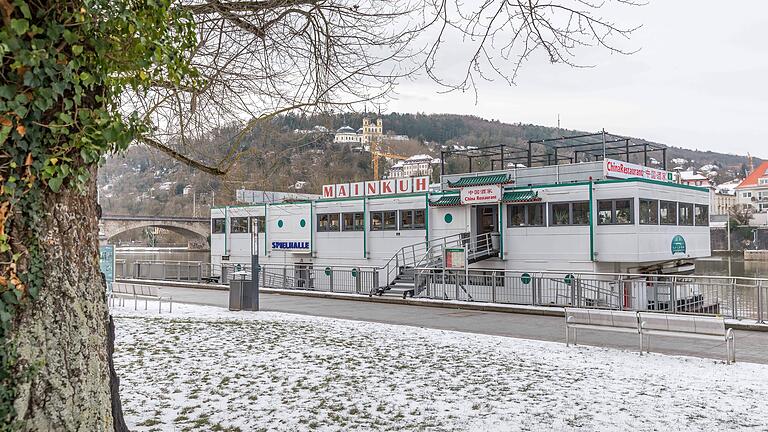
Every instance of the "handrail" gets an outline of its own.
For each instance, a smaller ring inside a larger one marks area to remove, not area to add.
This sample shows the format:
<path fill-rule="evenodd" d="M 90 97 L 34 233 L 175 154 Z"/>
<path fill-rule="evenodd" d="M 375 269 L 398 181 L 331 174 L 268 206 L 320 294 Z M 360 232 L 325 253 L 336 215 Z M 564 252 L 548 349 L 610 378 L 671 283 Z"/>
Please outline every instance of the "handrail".
<path fill-rule="evenodd" d="M 470 237 L 469 233 L 465 233 L 460 240 L 459 245 L 464 246 L 465 244 L 469 246 L 466 251 L 467 255 L 467 260 L 489 255 L 494 251 L 492 238 L 495 233 L 489 232 L 474 237 Z M 414 296 L 418 295 L 423 289 L 418 283 L 418 276 L 422 274 L 424 270 L 415 270 L 423 267 L 424 261 L 428 256 L 431 260 L 436 256 L 435 252 L 439 250 L 439 257 L 442 259 L 445 249 L 450 246 L 454 246 L 454 244 L 449 245 L 445 242 L 434 246 L 427 251 L 422 259 L 415 266 L 414 288 L 413 293 Z"/>
<path fill-rule="evenodd" d="M 419 263 L 423 257 L 422 253 L 426 254 L 431 248 L 433 244 L 441 244 L 449 241 L 449 239 L 457 238 L 461 239 L 468 235 L 465 233 L 461 233 L 407 245 L 401 248 L 383 265 L 376 269 L 384 272 L 384 280 L 382 286 L 388 286 L 395 278 L 399 273 L 401 267 L 415 267 L 418 261 Z M 417 250 L 420 251 L 417 258 Z M 378 288 L 374 286 L 374 290 Z"/>

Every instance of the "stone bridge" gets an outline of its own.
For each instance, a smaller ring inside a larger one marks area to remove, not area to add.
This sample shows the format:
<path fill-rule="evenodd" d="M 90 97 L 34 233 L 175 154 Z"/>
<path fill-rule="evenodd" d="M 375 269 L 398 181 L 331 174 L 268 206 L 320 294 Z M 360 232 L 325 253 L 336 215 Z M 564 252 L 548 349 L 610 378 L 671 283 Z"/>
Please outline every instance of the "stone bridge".
<path fill-rule="evenodd" d="M 179 234 L 185 237 L 191 245 L 201 245 L 209 247 L 210 223 L 210 219 L 197 217 L 146 216 L 108 215 L 103 215 L 99 222 L 100 237 L 109 240 L 113 237 L 121 233 L 131 230 L 152 227 L 162 228 Z"/>

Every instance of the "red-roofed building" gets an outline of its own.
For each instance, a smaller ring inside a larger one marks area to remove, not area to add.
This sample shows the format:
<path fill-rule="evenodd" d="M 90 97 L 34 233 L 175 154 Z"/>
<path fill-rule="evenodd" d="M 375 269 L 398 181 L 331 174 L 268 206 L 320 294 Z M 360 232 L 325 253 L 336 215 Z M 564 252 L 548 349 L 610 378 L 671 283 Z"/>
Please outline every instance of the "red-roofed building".
<path fill-rule="evenodd" d="M 743 180 L 736 188 L 737 196 L 737 203 L 744 205 L 751 205 L 758 212 L 768 212 L 768 161 L 762 163 Z"/>

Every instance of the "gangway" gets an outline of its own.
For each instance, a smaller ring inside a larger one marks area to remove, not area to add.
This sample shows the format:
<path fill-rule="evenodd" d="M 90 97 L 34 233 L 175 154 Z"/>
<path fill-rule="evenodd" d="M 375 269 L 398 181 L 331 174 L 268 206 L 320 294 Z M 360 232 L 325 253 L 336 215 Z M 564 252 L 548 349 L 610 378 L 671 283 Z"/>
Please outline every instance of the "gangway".
<path fill-rule="evenodd" d="M 468 263 L 473 263 L 499 256 L 498 246 L 494 240 L 495 233 L 489 232 L 473 237 L 468 233 L 462 233 L 404 247 L 381 268 L 385 277 L 384 284 L 374 288 L 370 296 L 376 295 L 381 296 L 386 294 L 405 298 L 416 294 L 414 285 L 415 277 L 415 269 L 424 267 L 439 268 L 443 267 L 443 259 L 446 249 L 460 247 L 465 248 Z"/>

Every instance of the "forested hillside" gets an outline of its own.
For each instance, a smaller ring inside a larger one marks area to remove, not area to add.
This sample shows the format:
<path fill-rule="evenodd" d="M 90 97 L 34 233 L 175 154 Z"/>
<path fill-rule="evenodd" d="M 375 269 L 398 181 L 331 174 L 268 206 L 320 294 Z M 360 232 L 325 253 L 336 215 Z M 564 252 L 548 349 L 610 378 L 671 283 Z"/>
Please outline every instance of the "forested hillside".
<path fill-rule="evenodd" d="M 333 130 L 346 125 L 358 129 L 364 117 L 374 118 L 378 116 L 364 113 L 343 114 L 314 116 L 285 115 L 253 131 L 236 144 L 233 138 L 238 130 L 224 128 L 213 132 L 198 148 L 197 157 L 208 162 L 216 161 L 232 149 L 240 152 L 226 177 L 219 178 L 203 174 L 142 146 L 133 146 L 123 154 L 110 156 L 102 165 L 99 174 L 101 204 L 106 213 L 117 214 L 174 215 L 206 215 L 210 204 L 233 204 L 237 188 L 318 193 L 322 184 L 344 181 L 367 180 L 373 177 L 368 153 L 354 151 L 351 145 L 333 144 Z M 583 132 L 526 124 L 508 124 L 476 117 L 445 114 L 428 115 L 392 113 L 381 115 L 386 133 L 410 136 L 410 140 L 385 140 L 385 150 L 403 155 L 428 154 L 439 158 L 441 148 L 456 146 L 485 146 L 499 144 L 526 146 L 529 140 L 538 140 Z M 697 169 L 710 164 L 718 167 L 715 181 L 722 182 L 744 174 L 748 167 L 747 156 L 678 148 L 671 143 L 663 143 L 670 146 L 668 153 L 669 168 L 680 167 Z M 382 160 L 382 167 L 386 169 L 393 161 Z M 618 134 L 622 131 L 609 131 Z"/>

